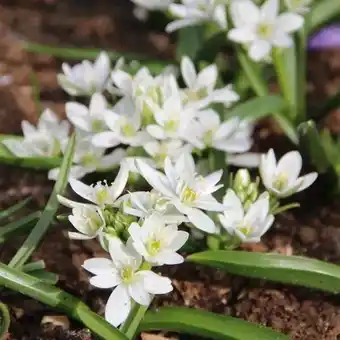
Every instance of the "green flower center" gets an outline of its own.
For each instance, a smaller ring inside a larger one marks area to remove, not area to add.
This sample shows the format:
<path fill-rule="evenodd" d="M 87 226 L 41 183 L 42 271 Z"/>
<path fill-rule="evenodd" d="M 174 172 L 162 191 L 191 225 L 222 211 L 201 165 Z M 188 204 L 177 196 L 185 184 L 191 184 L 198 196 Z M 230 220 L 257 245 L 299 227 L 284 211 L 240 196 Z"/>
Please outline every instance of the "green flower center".
<path fill-rule="evenodd" d="M 185 203 L 191 203 L 195 201 L 196 200 L 198 195 L 197 194 L 195 191 L 188 187 L 184 190 L 182 197 L 182 201 Z"/>
<path fill-rule="evenodd" d="M 161 240 L 151 239 L 147 242 L 146 246 L 148 253 L 152 256 L 156 255 L 159 252 L 161 248 Z"/>
<path fill-rule="evenodd" d="M 265 23 L 261 23 L 257 28 L 257 33 L 259 37 L 265 40 L 269 39 L 272 35 L 273 33 L 273 29 L 272 25 Z"/>
<path fill-rule="evenodd" d="M 249 235 L 252 231 L 253 229 L 251 225 L 247 224 L 240 224 L 237 229 L 242 232 L 245 236 Z"/>
<path fill-rule="evenodd" d="M 165 131 L 170 132 L 175 132 L 177 130 L 179 123 L 178 125 L 178 121 L 172 120 L 170 120 L 166 122 L 164 126 Z"/>
<path fill-rule="evenodd" d="M 100 120 L 96 120 L 98 119 L 94 120 L 93 120 L 91 125 L 92 127 L 92 131 L 95 132 L 101 132 L 103 130 L 104 126 L 103 122 Z"/>
<path fill-rule="evenodd" d="M 109 193 L 106 187 L 102 187 L 104 188 L 100 188 L 96 193 L 96 199 L 98 203 L 99 204 L 101 205 L 107 201 L 110 197 Z"/>
<path fill-rule="evenodd" d="M 128 283 L 132 281 L 134 275 L 134 271 L 132 267 L 126 267 L 122 269 L 121 273 L 121 277 L 123 281 L 123 282 Z"/>
<path fill-rule="evenodd" d="M 135 135 L 135 131 L 133 126 L 131 124 L 127 123 L 123 125 L 121 129 L 123 133 L 126 137 L 131 137 Z"/>
<path fill-rule="evenodd" d="M 287 187 L 288 183 L 288 175 L 285 173 L 280 173 L 276 178 L 273 183 L 273 186 L 276 190 L 281 191 L 285 189 Z"/>
<path fill-rule="evenodd" d="M 211 146 L 213 141 L 213 136 L 214 132 L 213 130 L 209 130 L 205 132 L 203 139 L 204 144 L 207 146 Z"/>

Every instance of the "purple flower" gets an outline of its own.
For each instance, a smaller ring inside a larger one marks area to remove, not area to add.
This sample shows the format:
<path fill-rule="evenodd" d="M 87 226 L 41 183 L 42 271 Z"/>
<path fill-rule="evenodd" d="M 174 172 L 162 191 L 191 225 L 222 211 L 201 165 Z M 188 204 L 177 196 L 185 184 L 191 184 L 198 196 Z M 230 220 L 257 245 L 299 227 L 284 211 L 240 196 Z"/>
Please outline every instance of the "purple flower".
<path fill-rule="evenodd" d="M 309 41 L 308 47 L 311 51 L 312 50 L 333 49 L 340 48 L 340 24 L 335 24 L 325 27 L 313 35 L 312 36 Z"/>

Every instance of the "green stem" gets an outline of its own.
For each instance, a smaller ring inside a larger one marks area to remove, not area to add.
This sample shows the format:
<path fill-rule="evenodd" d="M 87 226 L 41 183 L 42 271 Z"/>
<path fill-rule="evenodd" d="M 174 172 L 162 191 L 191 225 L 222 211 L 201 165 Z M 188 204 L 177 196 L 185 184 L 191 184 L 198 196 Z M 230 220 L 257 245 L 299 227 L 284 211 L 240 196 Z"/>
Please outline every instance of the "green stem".
<path fill-rule="evenodd" d="M 273 49 L 273 61 L 276 71 L 279 84 L 284 98 L 285 98 L 287 105 L 289 109 L 289 116 L 291 121 L 295 122 L 297 117 L 297 78 L 296 80 L 297 70 L 296 59 L 295 46 L 284 50 L 276 48 Z"/>
<path fill-rule="evenodd" d="M 272 213 L 273 215 L 277 215 L 278 214 L 286 211 L 291 209 L 300 207 L 300 204 L 298 203 L 290 203 L 292 204 L 288 204 L 284 206 L 279 207 L 273 210 Z"/>
<path fill-rule="evenodd" d="M 66 188 L 68 181 L 68 176 L 69 170 L 72 164 L 75 142 L 75 134 L 69 140 L 61 167 L 59 176 L 52 193 L 43 212 L 41 217 L 38 222 L 29 235 L 23 244 L 12 259 L 9 264 L 10 267 L 20 267 L 24 265 L 36 248 L 50 225 L 58 208 L 59 204 L 57 197 L 57 195 L 62 194 Z"/>
<path fill-rule="evenodd" d="M 0 302 L 0 309 L 1 317 L 0 315 L 1 320 L 0 325 L 0 339 L 5 339 L 5 336 L 8 331 L 10 324 L 10 314 L 8 309 L 6 305 L 5 304 Z"/>
<path fill-rule="evenodd" d="M 305 18 L 305 24 L 301 30 L 297 33 L 296 40 L 296 48 L 297 72 L 297 109 L 296 126 L 306 120 L 306 77 L 307 75 L 306 64 L 307 52 L 306 54 L 307 44 L 307 36 L 308 18 L 308 14 Z"/>
<path fill-rule="evenodd" d="M 139 327 L 139 325 L 144 317 L 145 314 L 148 309 L 148 307 L 147 306 L 143 306 L 136 303 L 134 303 L 131 311 L 128 317 L 128 318 L 120 328 L 120 331 L 125 334 L 128 339 L 132 340 L 135 336 Z"/>
<path fill-rule="evenodd" d="M 238 57 L 239 62 L 250 84 L 256 95 L 260 97 L 268 95 L 268 87 L 261 74 L 260 65 L 253 62 L 248 56 L 242 47 L 236 46 L 236 50 Z"/>
<path fill-rule="evenodd" d="M 59 309 L 67 314 L 71 317 L 83 323 L 87 327 L 101 338 L 108 340 L 126 340 L 127 338 L 98 315 L 90 310 L 88 306 L 78 299 L 60 289 L 54 287 L 41 282 L 40 280 L 24 273 L 19 270 L 11 268 L 0 262 L 0 285 L 12 290 L 14 290 L 48 305 Z"/>

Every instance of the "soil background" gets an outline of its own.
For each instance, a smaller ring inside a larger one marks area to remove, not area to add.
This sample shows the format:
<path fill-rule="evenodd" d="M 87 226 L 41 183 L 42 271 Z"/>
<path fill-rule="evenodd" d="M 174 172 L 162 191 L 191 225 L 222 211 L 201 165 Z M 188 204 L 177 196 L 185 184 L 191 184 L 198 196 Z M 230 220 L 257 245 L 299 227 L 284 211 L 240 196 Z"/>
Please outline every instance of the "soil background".
<path fill-rule="evenodd" d="M 104 48 L 124 52 L 138 52 L 162 59 L 173 58 L 174 48 L 172 41 L 158 28 L 138 22 L 132 15 L 132 6 L 128 0 L 0 0 L 0 133 L 20 133 L 20 123 L 24 118 L 34 123 L 38 117 L 32 85 L 32 74 L 34 73 L 41 87 L 41 105 L 52 109 L 64 117 L 64 104 L 67 97 L 58 86 L 56 76 L 62 61 L 53 57 L 25 52 L 22 45 L 27 40 L 51 45 Z M 155 301 L 155 305 L 178 305 L 204 309 L 240 318 L 268 326 L 290 335 L 292 340 L 340 340 L 340 298 L 313 290 L 282 285 L 228 275 L 200 266 L 186 264 L 170 269 L 169 274 L 173 281 L 174 293 Z M 303 208 L 295 212 L 287 213 L 280 217 L 261 243 L 245 247 L 250 251 L 266 252 L 271 251 L 289 255 L 304 255 L 340 264 L 340 200 L 327 198 L 322 180 L 306 194 L 298 196 Z M 68 226 L 55 225 L 48 233 L 39 249 L 34 255 L 34 259 L 45 259 L 48 270 L 60 275 L 58 286 L 82 299 L 96 311 L 102 314 L 109 292 L 96 290 L 89 286 L 87 275 L 79 266 L 89 257 L 104 255 L 96 242 L 73 242 L 67 239 L 64 233 Z M 2 291 L 0 297 L 11 309 L 12 323 L 7 339 L 19 340 L 50 339 L 89 340 L 93 338 L 88 330 L 54 310 L 28 298 L 9 291 Z M 5 208 L 26 197 L 32 197 L 32 201 L 22 215 L 43 208 L 54 184 L 46 179 L 46 173 L 19 169 L 0 165 L 0 207 Z M 309 58 L 309 92 L 312 106 L 317 105 L 326 97 L 336 92 L 340 82 L 340 51 L 324 51 L 311 54 Z M 256 131 L 256 149 L 265 151 L 275 145 L 276 150 L 287 151 L 287 141 L 270 122 L 262 122 Z M 334 132 L 339 132 L 340 120 L 339 112 L 335 111 L 321 118 L 322 124 L 327 124 Z M 6 261 L 20 244 L 19 239 L 0 247 L 0 261 Z M 190 339 L 176 334 L 156 333 L 140 335 L 145 340 L 178 339 Z M 46 322 L 46 316 L 50 316 L 50 322 Z"/>

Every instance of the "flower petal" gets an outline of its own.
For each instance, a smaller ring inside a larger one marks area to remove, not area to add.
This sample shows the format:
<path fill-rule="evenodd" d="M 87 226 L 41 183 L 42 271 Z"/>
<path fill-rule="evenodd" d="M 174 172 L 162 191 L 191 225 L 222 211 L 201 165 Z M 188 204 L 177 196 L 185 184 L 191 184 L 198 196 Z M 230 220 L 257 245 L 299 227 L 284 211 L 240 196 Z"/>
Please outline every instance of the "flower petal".
<path fill-rule="evenodd" d="M 181 61 L 181 66 L 180 64 L 181 70 L 181 72 L 185 83 L 189 88 L 193 88 L 195 85 L 197 77 L 197 75 L 194 64 L 193 63 L 189 57 L 185 56 L 184 56 Z"/>
<path fill-rule="evenodd" d="M 302 158 L 299 152 L 297 151 L 292 151 L 287 153 L 278 161 L 277 168 L 276 170 L 277 174 L 282 174 L 287 176 L 290 184 L 294 184 L 300 173 L 302 166 Z"/>
<path fill-rule="evenodd" d="M 216 228 L 215 224 L 211 218 L 199 209 L 189 208 L 191 209 L 187 209 L 186 213 L 189 221 L 190 222 L 196 227 L 199 229 L 208 233 L 214 233 L 216 232 Z"/>
<path fill-rule="evenodd" d="M 258 62 L 264 59 L 269 53 L 271 49 L 271 46 L 269 42 L 264 40 L 255 40 L 250 46 L 249 51 L 249 55 L 251 59 L 257 62 Z"/>
<path fill-rule="evenodd" d="M 107 258 L 92 258 L 85 261 L 82 267 L 91 273 L 95 275 L 98 275 L 109 272 L 114 268 L 113 264 L 111 260 Z"/>
<path fill-rule="evenodd" d="M 291 33 L 296 31 L 300 29 L 302 27 L 304 23 L 304 19 L 301 15 L 294 13 L 282 13 L 277 19 L 277 23 L 276 23 L 278 31 L 282 31 L 287 33 Z"/>
<path fill-rule="evenodd" d="M 303 190 L 304 190 L 310 186 L 314 183 L 318 176 L 319 175 L 315 172 L 313 172 L 311 173 L 306 175 L 301 178 L 303 178 L 303 182 L 302 184 L 297 191 L 299 192 Z"/>
<path fill-rule="evenodd" d="M 163 277 L 151 271 L 142 271 L 139 273 L 142 273 L 144 281 L 144 286 L 147 291 L 151 294 L 166 294 L 172 291 L 173 289 L 170 278 L 164 277 Z"/>
<path fill-rule="evenodd" d="M 105 319 L 111 324 L 115 327 L 117 327 L 124 322 L 127 318 L 130 312 L 131 308 L 131 302 L 130 297 L 126 289 L 121 284 L 114 289 L 109 298 L 106 305 L 105 310 Z"/>

